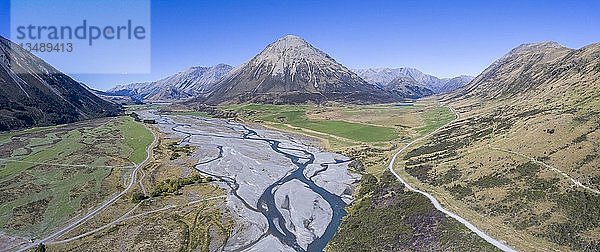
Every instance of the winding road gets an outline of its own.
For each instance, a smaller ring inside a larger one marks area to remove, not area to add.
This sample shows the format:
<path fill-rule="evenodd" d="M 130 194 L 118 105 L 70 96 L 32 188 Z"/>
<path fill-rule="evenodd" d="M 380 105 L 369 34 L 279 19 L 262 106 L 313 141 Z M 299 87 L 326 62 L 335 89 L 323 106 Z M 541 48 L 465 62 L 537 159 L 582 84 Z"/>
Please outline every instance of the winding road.
<path fill-rule="evenodd" d="M 25 251 L 31 249 L 40 245 L 40 244 L 48 242 L 53 240 L 72 230 L 88 220 L 92 218 L 105 209 L 111 205 L 120 198 L 128 192 L 133 186 L 135 184 L 137 173 L 141 167 L 142 167 L 151 159 L 152 155 L 152 148 L 154 148 L 158 142 L 158 139 L 155 133 L 151 129 L 147 129 L 153 134 L 153 142 L 147 148 L 147 155 L 145 160 L 139 164 L 137 164 L 131 173 L 129 182 L 126 188 L 118 194 L 106 201 L 101 205 L 85 215 L 79 219 L 71 223 L 59 230 L 43 238 L 35 240 L 33 243 L 30 243 L 23 247 L 18 248 L 17 251 Z"/>
<path fill-rule="evenodd" d="M 435 197 L 428 193 L 415 188 L 409 184 L 400 176 L 395 172 L 394 167 L 395 162 L 398 156 L 404 151 L 416 143 L 429 137 L 436 133 L 440 130 L 453 123 L 457 121 L 460 117 L 459 115 L 453 108 L 449 107 L 450 111 L 455 114 L 456 118 L 450 122 L 440 127 L 432 132 L 413 141 L 409 143 L 395 153 L 390 162 L 388 166 L 389 171 L 408 189 L 412 191 L 423 195 L 429 199 L 432 203 L 436 209 L 442 212 L 448 216 L 460 222 L 477 235 L 485 240 L 499 249 L 503 251 L 511 252 L 515 250 L 510 247 L 502 242 L 495 239 L 488 235 L 468 221 L 456 214 L 444 208 Z"/>
<path fill-rule="evenodd" d="M 167 210 L 177 208 L 182 206 L 175 205 L 171 205 L 167 206 L 157 209 L 142 213 L 131 216 L 127 216 L 130 214 L 142 203 L 137 205 L 125 214 L 113 221 L 107 224 L 95 229 L 85 233 L 63 240 L 52 242 L 47 243 L 50 244 L 59 244 L 66 243 L 83 238 L 84 237 L 94 234 L 100 231 L 125 221 L 136 218 Z M 206 201 L 217 199 L 221 199 L 227 197 L 224 195 L 219 196 L 211 197 L 187 203 L 185 206 L 189 206 Z"/>
<path fill-rule="evenodd" d="M 553 166 L 547 164 L 534 158 L 518 152 L 500 148 L 489 146 L 491 149 L 508 153 L 522 157 L 547 168 L 557 173 L 573 183 L 574 185 L 582 188 L 596 194 L 600 194 L 600 191 L 589 187 L 585 185 L 576 179 L 572 177 L 565 172 Z"/>
<path fill-rule="evenodd" d="M 314 154 L 303 149 L 292 148 L 280 146 L 281 142 L 278 140 L 261 137 L 255 131 L 248 128 L 244 125 L 225 121 L 233 130 L 244 133 L 238 137 L 231 137 L 191 132 L 186 129 L 189 125 L 174 123 L 172 130 L 186 135 L 182 142 L 188 142 L 193 135 L 201 135 L 219 138 L 231 138 L 249 141 L 265 142 L 270 145 L 272 151 L 289 159 L 296 168 L 264 190 L 256 205 L 246 202 L 237 195 L 251 211 L 260 212 L 268 219 L 268 232 L 262 235 L 259 240 L 270 234 L 276 237 L 284 244 L 297 251 L 321 251 L 335 232 L 345 214 L 346 203 L 342 201 L 341 197 L 332 193 L 317 185 L 311 180 L 315 175 L 327 169 L 328 162 L 321 164 L 322 169 L 315 172 L 313 176 L 307 177 L 303 172 L 308 164 L 312 164 L 315 160 Z M 326 228 L 325 233 L 310 243 L 306 250 L 300 247 L 294 233 L 290 232 L 285 225 L 285 219 L 275 204 L 274 194 L 278 187 L 292 180 L 299 181 L 312 191 L 322 196 L 326 203 L 332 207 L 333 216 Z M 457 116 L 454 120 L 442 126 L 434 131 L 407 144 L 395 153 L 389 164 L 388 168 L 392 174 L 410 190 L 424 195 L 431 201 L 435 208 L 463 224 L 469 229 L 482 238 L 499 249 L 505 251 L 516 251 L 505 244 L 491 237 L 463 218 L 441 206 L 438 200 L 430 194 L 415 188 L 402 179 L 394 170 L 394 163 L 399 155 L 414 144 L 429 137 L 445 127 L 459 119 L 459 115 L 454 109 L 448 108 Z M 43 243 L 52 243 L 52 241 L 77 227 L 110 206 L 129 191 L 136 183 L 136 178 L 139 171 L 152 157 L 152 149 L 157 143 L 158 138 L 152 130 L 154 139 L 152 144 L 148 146 L 146 159 L 135 167 L 131 173 L 128 185 L 125 189 L 82 217 L 50 235 L 18 248 L 18 252 L 31 249 Z M 197 164 L 196 169 L 203 173 L 222 179 L 232 189 L 231 194 L 235 194 L 238 186 L 234 178 L 207 173 L 201 169 L 202 166 L 222 158 L 223 154 L 223 146 L 217 146 L 219 153 L 217 157 Z M 89 235 L 126 219 L 138 217 L 138 215 L 129 217 L 122 216 L 109 224 L 82 235 L 70 238 L 66 240 L 77 239 Z M 168 206 L 163 209 L 154 210 L 145 214 L 171 209 L 175 206 Z"/>

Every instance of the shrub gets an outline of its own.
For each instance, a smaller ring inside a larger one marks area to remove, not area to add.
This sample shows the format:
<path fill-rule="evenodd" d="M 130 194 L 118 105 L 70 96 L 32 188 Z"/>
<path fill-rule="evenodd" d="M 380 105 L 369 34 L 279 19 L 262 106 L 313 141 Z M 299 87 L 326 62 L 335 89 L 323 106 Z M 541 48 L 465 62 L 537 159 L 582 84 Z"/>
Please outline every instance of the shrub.
<path fill-rule="evenodd" d="M 168 194 L 172 194 L 176 192 L 184 186 L 189 185 L 196 183 L 200 183 L 204 182 L 202 176 L 198 174 L 193 175 L 185 178 L 180 178 L 173 180 L 167 179 L 158 183 L 151 194 L 152 197 L 162 196 Z"/>
<path fill-rule="evenodd" d="M 132 196 L 132 202 L 134 203 L 138 203 L 148 198 L 148 196 L 147 196 L 141 192 L 134 192 Z"/>

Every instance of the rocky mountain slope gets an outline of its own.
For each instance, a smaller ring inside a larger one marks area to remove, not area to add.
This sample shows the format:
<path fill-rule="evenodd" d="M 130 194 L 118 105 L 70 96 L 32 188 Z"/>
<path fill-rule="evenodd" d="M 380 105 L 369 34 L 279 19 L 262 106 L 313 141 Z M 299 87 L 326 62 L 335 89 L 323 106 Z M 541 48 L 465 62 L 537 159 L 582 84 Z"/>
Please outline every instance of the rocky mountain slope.
<path fill-rule="evenodd" d="M 207 96 L 213 89 L 215 84 L 223 78 L 233 67 L 225 64 L 220 64 L 210 67 L 192 67 L 173 75 L 154 82 L 136 83 L 118 86 L 107 91 L 106 93 L 121 96 L 128 96 L 137 100 L 174 100 L 185 99 L 197 96 Z"/>
<path fill-rule="evenodd" d="M 375 85 L 370 84 L 323 52 L 314 47 L 301 38 L 293 35 L 289 35 L 279 39 L 265 48 L 264 50 L 249 61 L 232 70 L 217 86 L 215 90 L 204 102 L 212 104 L 225 103 L 255 102 L 262 103 L 297 103 L 335 101 L 350 103 L 376 103 L 393 102 L 399 98 Z"/>
<path fill-rule="evenodd" d="M 600 251 L 600 218 L 597 207 L 600 203 L 600 132 L 600 42 L 577 49 L 570 49 L 553 42 L 520 45 L 488 67 L 468 85 L 445 96 L 444 101 L 461 115 L 459 120 L 435 134 L 423 144 L 409 150 L 404 157 L 404 169 L 421 183 L 435 187 L 448 206 L 467 214 L 476 225 L 498 239 L 505 240 L 514 248 L 524 251 Z"/>
<path fill-rule="evenodd" d="M 129 96 L 116 95 L 92 88 L 87 85 L 84 83 L 80 82 L 80 84 L 86 88 L 90 92 L 106 101 L 111 102 L 117 104 L 123 105 L 140 104 L 144 102 Z"/>
<path fill-rule="evenodd" d="M 545 42 L 541 43 L 525 44 L 514 49 L 491 65 L 468 85 L 454 93 L 449 97 L 464 99 L 477 99 L 487 101 L 508 100 L 520 97 L 520 103 L 533 100 L 538 101 L 554 101 L 562 104 L 568 101 L 571 106 L 587 105 L 582 103 L 593 102 L 599 87 L 598 77 L 600 74 L 598 66 L 598 53 L 599 43 L 594 44 L 575 50 L 564 47 L 555 42 Z"/>
<path fill-rule="evenodd" d="M 388 83 L 383 87 L 384 89 L 394 93 L 399 96 L 412 99 L 416 99 L 427 96 L 433 95 L 435 93 L 431 89 L 421 82 L 419 82 L 410 77 L 406 76 L 399 76 Z"/>
<path fill-rule="evenodd" d="M 403 76 L 407 76 L 401 73 L 401 68 L 368 68 L 366 69 L 351 69 L 356 73 L 362 78 L 369 83 L 383 87 L 388 83 L 397 78 Z"/>
<path fill-rule="evenodd" d="M 474 78 L 475 77 L 464 75 L 463 75 L 451 78 L 445 78 L 441 79 L 441 84 L 435 88 L 433 88 L 434 92 L 438 93 L 448 93 L 458 89 L 470 83 Z"/>
<path fill-rule="evenodd" d="M 5 38 L 0 37 L 0 131 L 24 128 L 35 126 L 42 126 L 66 123 L 92 118 L 116 115 L 122 110 L 119 105 L 103 100 L 90 92 L 78 82 L 54 68 L 39 58 L 28 52 Z"/>
<path fill-rule="evenodd" d="M 417 69 L 413 68 L 405 67 L 403 68 L 376 68 L 356 69 L 352 70 L 355 72 L 369 83 L 384 87 L 391 83 L 394 79 L 401 78 L 410 78 L 421 85 L 432 91 L 436 94 L 450 92 L 469 83 L 474 78 L 469 76 L 464 75 L 452 78 L 439 78 L 431 75 L 425 74 Z"/>

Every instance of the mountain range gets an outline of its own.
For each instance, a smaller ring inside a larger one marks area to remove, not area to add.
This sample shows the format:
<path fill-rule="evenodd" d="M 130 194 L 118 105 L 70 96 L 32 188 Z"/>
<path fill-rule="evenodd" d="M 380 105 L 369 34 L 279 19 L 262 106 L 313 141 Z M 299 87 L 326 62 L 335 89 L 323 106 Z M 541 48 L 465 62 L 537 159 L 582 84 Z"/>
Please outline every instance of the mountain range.
<path fill-rule="evenodd" d="M 210 67 L 192 67 L 157 81 L 136 83 L 121 85 L 104 92 L 91 89 L 85 85 L 74 80 L 8 40 L 1 38 L 1 86 L 0 103 L 2 107 L 0 130 L 6 130 L 38 126 L 59 124 L 99 117 L 120 114 L 121 108 L 115 103 L 128 103 L 146 100 L 163 100 L 174 101 L 191 99 L 198 102 L 213 104 L 252 102 L 283 104 L 337 102 L 362 104 L 395 102 L 407 98 L 414 99 L 434 94 L 445 89 L 444 85 L 461 86 L 469 77 L 461 77 L 454 79 L 439 79 L 411 68 L 395 69 L 373 69 L 357 71 L 360 75 L 342 65 L 298 36 L 290 35 L 281 38 L 267 46 L 264 50 L 247 62 L 235 68 L 225 64 L 220 64 Z M 382 84 L 385 78 L 391 79 L 388 83 Z"/>
<path fill-rule="evenodd" d="M 198 96 L 206 96 L 211 92 L 215 84 L 219 82 L 233 67 L 225 64 L 220 64 L 210 67 L 191 67 L 176 74 L 157 81 L 151 82 L 134 83 L 130 84 L 117 86 L 107 91 L 108 94 L 119 96 L 128 96 L 137 100 L 177 100 L 190 98 Z"/>
<path fill-rule="evenodd" d="M 416 99 L 422 97 L 451 91 L 468 83 L 473 78 L 468 76 L 441 79 L 434 76 L 425 74 L 414 68 L 379 68 L 350 70 L 333 59 L 298 36 L 290 35 L 281 38 L 269 45 L 261 52 L 249 61 L 235 68 L 222 64 L 212 67 L 194 67 L 158 81 L 123 85 L 110 89 L 106 93 L 118 96 L 127 96 L 137 100 L 179 100 L 193 98 L 197 101 L 215 104 L 220 103 L 254 102 L 267 103 L 296 103 L 334 101 L 353 103 L 376 103 L 397 101 L 406 98 Z"/>
<path fill-rule="evenodd" d="M 266 47 L 263 51 L 247 62 L 235 68 L 218 84 L 214 92 L 210 94 L 204 102 L 211 104 L 248 102 L 269 103 L 295 103 L 335 101 L 350 103 L 381 103 L 392 102 L 401 98 L 377 86 L 366 82 L 356 74 L 336 61 L 331 57 L 313 46 L 298 36 L 289 35 L 281 38 Z"/>
<path fill-rule="evenodd" d="M 437 94 L 450 92 L 465 85 L 471 81 L 474 77 L 463 75 L 451 78 L 440 78 L 427 74 L 425 74 L 417 69 L 408 67 L 401 68 L 376 68 L 356 69 L 352 70 L 368 82 L 385 88 L 389 84 L 395 81 L 395 86 L 399 83 L 409 83 L 413 86 L 418 86 L 420 90 L 424 88 L 430 90 L 432 94 Z M 418 90 L 413 90 L 409 88 L 409 90 L 418 92 Z"/>
<path fill-rule="evenodd" d="M 43 126 L 73 122 L 92 118 L 118 115 L 121 110 L 119 105 L 103 100 L 92 93 L 79 83 L 14 43 L 0 36 L 0 131 L 18 129 L 36 126 Z"/>

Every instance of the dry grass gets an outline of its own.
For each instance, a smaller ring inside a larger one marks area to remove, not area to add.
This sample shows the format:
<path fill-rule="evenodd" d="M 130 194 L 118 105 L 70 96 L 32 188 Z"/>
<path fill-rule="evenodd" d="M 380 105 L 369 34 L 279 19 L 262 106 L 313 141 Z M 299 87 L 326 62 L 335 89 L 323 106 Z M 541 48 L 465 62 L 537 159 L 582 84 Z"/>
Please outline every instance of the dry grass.
<path fill-rule="evenodd" d="M 526 171 L 530 159 L 497 149 L 517 152 L 536 159 L 560 170 L 590 188 L 597 189 L 600 185 L 600 160 L 598 156 L 600 148 L 599 115 L 582 109 L 564 109 L 546 110 L 539 108 L 500 103 L 493 107 L 482 106 L 470 100 L 452 104 L 461 114 L 461 121 L 447 131 L 438 133 L 428 140 L 407 150 L 405 154 L 420 148 L 426 152 L 410 159 L 408 166 L 406 160 L 400 160 L 396 167 L 410 183 L 436 196 L 446 208 L 457 213 L 494 237 L 507 242 L 517 249 L 527 251 L 569 250 L 586 248 L 591 250 L 600 240 L 596 234 L 599 222 L 586 219 L 593 215 L 594 207 L 585 207 L 585 201 L 589 200 L 588 206 L 595 203 L 593 193 L 575 185 L 572 181 L 556 171 L 540 165 L 536 170 Z M 460 171 L 460 176 L 451 180 L 443 180 L 452 168 Z M 445 146 L 441 152 L 427 152 L 437 145 Z M 569 208 L 583 203 L 584 208 L 575 213 Z M 566 233 L 564 228 L 574 228 L 570 236 Z M 451 155 L 444 157 L 448 150 L 456 151 Z M 407 171 L 404 167 L 413 167 Z M 582 196 L 584 192 L 589 196 Z"/>
<path fill-rule="evenodd" d="M 84 237 L 66 243 L 50 244 L 46 247 L 51 251 L 55 250 L 60 251 L 70 250 L 85 251 L 113 251 L 117 248 L 124 251 L 157 250 L 164 251 L 211 251 L 218 250 L 227 240 L 234 225 L 233 218 L 229 215 L 224 199 L 225 191 L 217 187 L 206 183 L 187 185 L 173 194 L 146 199 L 138 204 L 132 201 L 133 194 L 143 190 L 138 182 L 133 190 L 114 204 L 81 226 L 66 234 L 58 240 L 65 239 L 94 231 L 101 227 L 105 228 Z M 193 167 L 194 160 L 183 155 L 172 161 L 169 146 L 174 140 L 165 139 L 161 133 L 156 132 L 160 139 L 159 143 L 153 151 L 153 159 L 142 169 L 145 175 L 138 175 L 148 193 L 152 191 L 154 186 L 167 179 L 175 179 L 194 174 Z M 114 224 L 119 217 L 124 220 Z"/>

